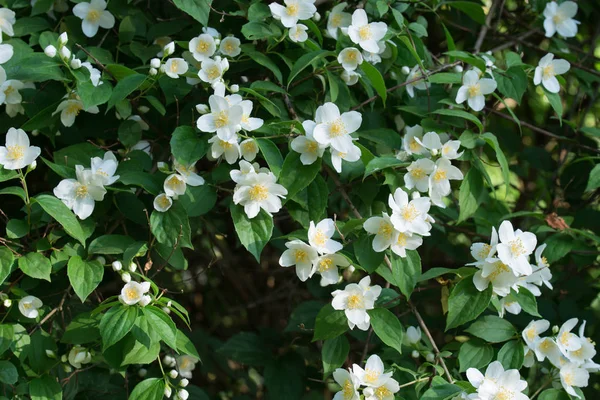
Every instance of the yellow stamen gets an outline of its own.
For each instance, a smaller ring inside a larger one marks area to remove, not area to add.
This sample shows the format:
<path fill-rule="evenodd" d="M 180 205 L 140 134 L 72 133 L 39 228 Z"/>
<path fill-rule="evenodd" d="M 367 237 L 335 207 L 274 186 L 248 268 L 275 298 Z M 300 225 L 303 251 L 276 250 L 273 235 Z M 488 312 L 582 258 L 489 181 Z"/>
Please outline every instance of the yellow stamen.
<path fill-rule="evenodd" d="M 214 80 L 220 77 L 221 76 L 221 72 L 219 68 L 216 65 L 209 68 L 208 68 L 207 72 L 207 76 L 209 80 Z"/>
<path fill-rule="evenodd" d="M 405 220 L 409 222 L 413 221 L 420 215 L 418 211 L 413 204 L 409 204 L 402 209 L 401 213 L 400 213 Z"/>
<path fill-rule="evenodd" d="M 234 144 L 221 140 L 219 140 L 219 144 L 222 148 L 226 150 L 230 149 L 233 145 Z"/>
<path fill-rule="evenodd" d="M 23 146 L 15 145 L 13 146 L 6 146 L 8 154 L 7 154 L 9 159 L 18 160 L 22 159 L 23 158 L 25 153 L 25 149 Z"/>
<path fill-rule="evenodd" d="M 421 179 L 425 177 L 426 175 L 425 171 L 421 168 L 417 167 L 413 169 L 410 172 L 414 179 Z"/>
<path fill-rule="evenodd" d="M 313 242 L 318 246 L 324 246 L 328 238 L 327 237 L 320 229 L 317 229 L 315 233 L 313 238 Z"/>
<path fill-rule="evenodd" d="M 92 10 L 89 11 L 87 15 L 87 20 L 89 20 L 91 22 L 96 22 L 100 19 L 101 15 L 100 11 L 92 9 Z"/>
<path fill-rule="evenodd" d="M 359 38 L 363 41 L 371 39 L 372 34 L 370 25 L 364 25 L 358 29 Z"/>
<path fill-rule="evenodd" d="M 517 238 L 513 240 L 508 243 L 512 254 L 514 257 L 518 257 L 525 254 L 527 252 L 526 251 L 521 240 Z"/>
<path fill-rule="evenodd" d="M 88 187 L 85 185 L 79 185 L 76 190 L 75 192 L 76 196 L 76 198 L 83 198 L 87 196 L 88 194 Z"/>
<path fill-rule="evenodd" d="M 407 242 L 407 240 L 408 236 L 404 233 L 400 233 L 397 240 L 397 245 L 402 246 L 402 247 L 406 246 Z"/>
<path fill-rule="evenodd" d="M 447 175 L 446 171 L 439 169 L 434 173 L 433 178 L 433 180 L 437 182 L 438 182 L 447 178 Z"/>
<path fill-rule="evenodd" d="M 229 120 L 229 116 L 227 112 L 225 111 L 220 111 L 214 119 L 215 126 L 218 128 L 221 128 L 227 125 L 228 125 Z"/>
<path fill-rule="evenodd" d="M 353 309 L 359 309 L 364 308 L 364 300 L 362 296 L 358 294 L 353 294 L 348 297 L 347 302 L 347 308 L 352 310 Z"/>
<path fill-rule="evenodd" d="M 249 191 L 249 195 L 251 200 L 256 201 L 263 201 L 267 199 L 268 195 L 268 191 L 267 187 L 261 184 L 255 184 Z"/>
<path fill-rule="evenodd" d="M 468 89 L 468 93 L 469 97 L 475 97 L 481 94 L 480 84 L 476 84 L 471 86 Z"/>
<path fill-rule="evenodd" d="M 298 249 L 297 248 L 294 252 L 294 258 L 296 263 L 303 262 L 307 261 L 308 257 L 306 251 Z"/>
<path fill-rule="evenodd" d="M 382 222 L 378 230 L 377 234 L 380 235 L 385 236 L 383 237 L 388 238 L 392 236 L 393 230 L 392 226 L 388 223 L 386 222 Z"/>
<path fill-rule="evenodd" d="M 384 386 L 381 386 L 377 388 L 374 393 L 376 397 L 380 400 L 382 400 L 392 395 L 393 394 L 388 388 Z"/>
<path fill-rule="evenodd" d="M 331 123 L 329 133 L 330 137 L 337 137 L 343 135 L 347 132 L 344 125 L 340 119 L 337 119 L 337 120 Z"/>
<path fill-rule="evenodd" d="M 209 48 L 209 44 L 205 41 L 199 41 L 196 48 L 196 51 L 200 53 L 203 53 L 207 52 Z"/>
<path fill-rule="evenodd" d="M 286 11 L 288 15 L 293 17 L 297 15 L 299 11 L 299 8 L 297 4 L 292 4 L 287 6 Z"/>
<path fill-rule="evenodd" d="M 365 381 L 371 383 L 376 382 L 379 377 L 380 374 L 376 371 L 371 370 L 366 368 Z"/>
<path fill-rule="evenodd" d="M 334 264 L 332 259 L 328 257 L 329 258 L 324 258 L 319 262 L 319 266 L 318 268 L 320 273 L 322 273 L 331 269 L 335 267 L 335 264 Z"/>

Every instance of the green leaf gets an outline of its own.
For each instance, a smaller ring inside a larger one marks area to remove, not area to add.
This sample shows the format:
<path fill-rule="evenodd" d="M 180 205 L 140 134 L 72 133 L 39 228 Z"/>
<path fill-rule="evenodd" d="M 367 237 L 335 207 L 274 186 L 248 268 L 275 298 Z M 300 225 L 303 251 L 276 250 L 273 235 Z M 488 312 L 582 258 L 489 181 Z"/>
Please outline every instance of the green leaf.
<path fill-rule="evenodd" d="M 29 226 L 26 220 L 11 219 L 7 223 L 6 227 L 7 237 L 11 239 L 16 239 L 21 238 L 25 236 L 29 233 Z"/>
<path fill-rule="evenodd" d="M 453 1 L 451 2 L 447 2 L 446 4 L 452 7 L 456 8 L 460 10 L 466 14 L 472 19 L 476 22 L 481 25 L 485 25 L 485 14 L 481 5 L 475 2 L 463 1 Z"/>
<path fill-rule="evenodd" d="M 421 275 L 422 270 L 420 257 L 417 251 L 413 250 L 406 250 L 406 257 L 400 257 L 394 254 L 391 260 L 393 277 L 402 294 L 403 294 L 409 299 Z"/>
<path fill-rule="evenodd" d="M 500 73 L 494 72 L 494 76 L 500 93 L 506 97 L 514 99 L 519 104 L 521 103 L 522 97 L 526 90 L 528 85 L 527 76 L 522 67 L 511 67 L 504 73 Z"/>
<path fill-rule="evenodd" d="M 485 290 L 481 292 L 474 286 L 472 276 L 468 276 L 460 281 L 454 288 L 451 293 L 448 300 L 448 313 L 447 318 L 446 331 L 453 328 L 475 319 L 487 308 L 491 299 L 493 290 L 492 285 L 490 285 Z"/>
<path fill-rule="evenodd" d="M 323 374 L 325 376 L 329 375 L 338 368 L 340 368 L 344 363 L 348 356 L 350 348 L 349 343 L 345 336 L 338 336 L 338 337 L 324 341 L 321 354 L 322 354 Z"/>
<path fill-rule="evenodd" d="M 408 24 L 408 28 L 412 31 L 419 37 L 427 37 L 428 35 L 427 29 L 421 24 L 416 22 L 412 22 Z"/>
<path fill-rule="evenodd" d="M 444 54 L 456 59 L 464 62 L 476 67 L 481 71 L 485 71 L 486 67 L 486 63 L 482 58 L 474 56 L 473 54 L 464 51 L 452 50 L 444 53 Z"/>
<path fill-rule="evenodd" d="M 3 355 L 5 351 L 9 349 L 15 338 L 15 334 L 13 325 L 7 324 L 0 324 L 0 355 Z"/>
<path fill-rule="evenodd" d="M 136 74 L 129 75 L 120 80 L 119 81 L 114 88 L 110 98 L 108 102 L 107 110 L 109 110 L 121 101 L 125 99 L 132 93 L 139 88 L 146 79 L 146 76 L 141 74 L 135 73 Z"/>
<path fill-rule="evenodd" d="M 319 159 L 310 165 L 303 165 L 300 160 L 300 154 L 292 151 L 289 152 L 284 161 L 280 175 L 279 184 L 283 185 L 288 191 L 287 199 L 292 198 L 297 193 L 309 185 L 315 178 L 321 168 L 321 159 Z"/>
<path fill-rule="evenodd" d="M 390 311 L 384 308 L 374 308 L 376 309 L 369 310 L 368 313 L 371 319 L 371 325 L 375 333 L 382 341 L 382 342 L 396 350 L 401 354 L 402 350 L 403 332 L 401 324 L 398 318 Z"/>
<path fill-rule="evenodd" d="M 331 339 L 341 335 L 349 329 L 348 321 L 343 310 L 334 310 L 331 304 L 326 304 L 319 312 L 316 318 L 314 334 L 312 341 Z"/>
<path fill-rule="evenodd" d="M 260 255 L 263 249 L 270 239 L 272 235 L 273 227 L 273 218 L 263 210 L 255 217 L 251 219 L 248 218 L 242 206 L 232 204 L 230 210 L 236 232 L 242 244 L 254 257 L 260 263 Z"/>
<path fill-rule="evenodd" d="M 386 87 L 385 82 L 381 74 L 377 68 L 367 62 L 363 62 L 360 66 L 361 70 L 365 73 L 372 85 L 378 94 L 381 98 L 384 105 L 385 106 L 387 95 Z"/>
<path fill-rule="evenodd" d="M 183 205 L 189 217 L 195 217 L 206 214 L 214 208 L 217 200 L 217 194 L 215 189 L 207 184 L 194 187 L 188 186 L 184 195 L 179 197 L 178 199 Z"/>
<path fill-rule="evenodd" d="M 14 256 L 11 250 L 5 246 L 0 249 L 0 284 L 1 286 L 8 277 L 12 271 L 12 267 L 14 262 Z"/>
<path fill-rule="evenodd" d="M 484 127 L 481 121 L 477 117 L 470 113 L 462 110 L 452 109 L 439 109 L 432 112 L 432 114 L 442 115 L 446 116 L 455 117 L 467 120 L 475 124 L 479 129 L 480 133 L 483 132 Z"/>
<path fill-rule="evenodd" d="M 271 140 L 267 139 L 258 138 L 256 141 L 262 154 L 270 169 L 277 178 L 279 177 L 282 168 L 283 162 L 283 158 L 278 148 Z"/>
<path fill-rule="evenodd" d="M 13 170 L 9 170 L 5 169 L 0 165 L 0 182 L 2 182 L 17 178 L 19 176 L 17 172 Z"/>
<path fill-rule="evenodd" d="M 125 342 L 122 350 L 123 358 L 121 365 L 122 366 L 133 364 L 150 364 L 157 358 L 160 352 L 160 344 L 157 342 L 150 343 L 148 347 L 139 341 L 137 341 L 133 335 L 128 335 L 124 342 Z"/>
<path fill-rule="evenodd" d="M 177 351 L 177 339 L 176 334 L 177 330 L 173 321 L 164 311 L 154 306 L 147 306 L 142 308 L 143 315 L 147 318 L 149 324 L 152 328 L 166 344 L 174 350 Z"/>
<path fill-rule="evenodd" d="M 88 248 L 88 253 L 93 254 L 123 254 L 127 247 L 134 243 L 134 239 L 129 236 L 121 235 L 103 235 L 93 240 L 90 244 Z"/>
<path fill-rule="evenodd" d="M 494 149 L 497 159 L 502 171 L 502 173 L 506 188 L 506 192 L 508 195 L 508 190 L 510 186 L 510 170 L 507 159 L 502 150 L 495 135 L 489 132 L 487 132 L 480 136 Z"/>
<path fill-rule="evenodd" d="M 385 256 L 385 252 L 374 252 L 372 245 L 373 241 L 373 237 L 363 236 L 356 240 L 353 245 L 354 251 L 360 266 L 369 273 L 373 273 L 382 263 Z"/>
<path fill-rule="evenodd" d="M 494 352 L 492 346 L 478 339 L 473 339 L 461 345 L 458 355 L 458 359 L 460 367 L 459 372 L 463 372 L 470 368 L 482 368 L 489 364 L 493 360 Z"/>
<path fill-rule="evenodd" d="M 560 97 L 559 93 L 552 93 L 544 89 L 545 94 L 547 99 L 556 113 L 558 117 L 561 124 L 562 125 L 563 106 L 561 97 Z"/>
<path fill-rule="evenodd" d="M 92 316 L 90 312 L 85 312 L 75 316 L 75 317 L 68 325 L 61 339 L 61 342 L 71 344 L 84 344 L 93 342 L 100 338 L 99 325 L 102 316 L 98 314 Z"/>
<path fill-rule="evenodd" d="M 592 191 L 600 187 L 600 164 L 596 164 L 592 170 L 591 169 L 590 173 L 585 191 L 587 192 Z"/>
<path fill-rule="evenodd" d="M 538 400 L 569 400 L 574 399 L 568 395 L 563 389 L 547 389 L 540 393 Z"/>
<path fill-rule="evenodd" d="M 195 130 L 190 126 L 178 126 L 173 133 L 170 141 L 171 151 L 176 160 L 185 166 L 193 165 L 205 155 L 207 148 L 207 144 L 205 140 L 201 140 Z"/>
<path fill-rule="evenodd" d="M 263 22 L 255 21 L 251 21 L 241 26 L 241 31 L 245 38 L 252 41 L 257 40 L 262 40 L 267 39 L 274 36 L 274 32 L 269 25 Z"/>
<path fill-rule="evenodd" d="M 62 400 L 63 396 L 62 389 L 57 379 L 48 375 L 44 375 L 29 382 L 29 395 L 31 396 L 31 400 Z"/>
<path fill-rule="evenodd" d="M 309 219 L 313 221 L 319 221 L 326 212 L 329 195 L 329 191 L 326 181 L 319 175 L 317 175 L 307 188 L 307 204 L 309 216 Z"/>
<path fill-rule="evenodd" d="M 537 302 L 536 298 L 530 291 L 523 287 L 520 287 L 518 293 L 511 289 L 511 296 L 515 298 L 521 307 L 523 311 L 533 316 L 541 318 L 541 316 L 538 311 Z"/>
<path fill-rule="evenodd" d="M 323 50 L 317 50 L 312 52 L 305 54 L 298 59 L 291 69 L 287 84 L 288 87 L 297 76 L 301 72 L 310 65 L 314 62 L 320 59 L 335 54 L 329 51 Z"/>
<path fill-rule="evenodd" d="M 241 46 L 242 52 L 247 55 L 258 64 L 270 70 L 274 75 L 277 80 L 281 83 L 283 83 L 283 77 L 281 71 L 277 65 L 272 61 L 270 57 L 256 50 L 252 44 L 245 44 Z"/>
<path fill-rule="evenodd" d="M 137 384 L 129 396 L 129 400 L 162 400 L 164 397 L 165 383 L 163 379 L 157 378 L 149 378 Z M 178 0 L 174 0 L 174 2 L 178 2 Z"/>
<path fill-rule="evenodd" d="M 357 132 L 360 138 L 363 138 L 373 142 L 379 144 L 386 146 L 392 149 L 400 149 L 402 146 L 402 139 L 400 135 L 397 131 L 390 129 L 378 129 L 374 130 L 359 131 Z"/>
<path fill-rule="evenodd" d="M 459 224 L 473 215 L 477 210 L 482 200 L 484 189 L 483 177 L 479 171 L 475 168 L 470 168 L 461 184 L 459 194 L 459 205 L 460 209 L 458 221 Z"/>
<path fill-rule="evenodd" d="M 124 337 L 131 330 L 135 323 L 138 313 L 138 306 L 130 306 L 118 305 L 109 309 L 103 316 L 100 322 L 99 328 L 103 344 L 103 351 L 116 343 Z"/>
<path fill-rule="evenodd" d="M 511 339 L 518 334 L 514 326 L 509 322 L 504 319 L 492 315 L 488 315 L 481 318 L 472 324 L 465 331 L 486 341 L 492 343 L 500 343 Z"/>
<path fill-rule="evenodd" d="M 210 8 L 213 0 L 173 0 L 173 2 L 177 8 L 178 8 L 191 16 L 203 26 L 207 26 L 209 18 L 210 12 Z"/>
<path fill-rule="evenodd" d="M 84 261 L 78 256 L 74 256 L 69 259 L 67 273 L 71 284 L 75 292 L 82 302 L 83 303 L 92 291 L 95 290 L 102 281 L 104 273 L 104 267 L 97 261 Z"/>
<path fill-rule="evenodd" d="M 78 81 L 77 86 L 77 93 L 83 103 L 85 109 L 103 104 L 109 101 L 111 97 L 112 93 L 112 86 L 108 83 L 105 82 L 104 84 L 98 86 L 94 86 L 91 81 L 83 81 L 85 82 Z"/>
<path fill-rule="evenodd" d="M 267 364 L 272 358 L 270 351 L 266 344 L 259 336 L 254 333 L 246 332 L 241 332 L 232 337 L 218 349 L 218 353 L 232 360 L 245 364 L 253 366 L 262 366 Z"/>
<path fill-rule="evenodd" d="M 52 270 L 52 266 L 49 259 L 48 259 L 43 255 L 39 253 L 29 253 L 18 259 L 18 265 L 21 270 L 27 275 L 33 278 L 46 280 L 49 282 L 51 281 L 50 274 Z"/>
<path fill-rule="evenodd" d="M 442 385 L 431 386 L 420 398 L 420 400 L 448 400 L 452 399 L 456 396 L 461 392 L 465 392 L 462 387 L 452 384 L 440 384 Z"/>
<path fill-rule="evenodd" d="M 7 361 L 0 361 L 0 381 L 6 384 L 11 385 L 15 384 L 18 380 L 18 372 L 15 366 L 11 362 Z"/>
<path fill-rule="evenodd" d="M 39 195 L 34 198 L 42 208 L 61 225 L 70 236 L 76 239 L 85 247 L 85 236 L 81 226 L 72 212 L 62 201 L 55 197 L 50 195 Z"/>
<path fill-rule="evenodd" d="M 186 335 L 181 331 L 177 329 L 176 336 L 177 351 L 181 353 L 189 355 L 195 357 L 200 361 L 200 357 L 194 345 Z"/>
<path fill-rule="evenodd" d="M 363 178 L 363 179 L 379 171 L 389 168 L 402 166 L 406 164 L 394 157 L 386 156 L 388 157 L 376 157 L 370 161 L 368 163 L 365 168 L 365 172 Z"/>
<path fill-rule="evenodd" d="M 153 211 L 150 218 L 150 224 L 152 233 L 160 243 L 174 247 L 186 247 L 192 249 L 191 238 L 191 232 L 189 223 L 189 219 L 183 206 L 177 202 L 174 202 L 173 206 L 165 212 Z"/>
<path fill-rule="evenodd" d="M 513 340 L 504 344 L 498 353 L 498 359 L 502 364 L 505 370 L 511 369 L 515 369 L 519 370 L 523 366 L 524 356 L 524 350 L 523 343 L 518 340 Z"/>

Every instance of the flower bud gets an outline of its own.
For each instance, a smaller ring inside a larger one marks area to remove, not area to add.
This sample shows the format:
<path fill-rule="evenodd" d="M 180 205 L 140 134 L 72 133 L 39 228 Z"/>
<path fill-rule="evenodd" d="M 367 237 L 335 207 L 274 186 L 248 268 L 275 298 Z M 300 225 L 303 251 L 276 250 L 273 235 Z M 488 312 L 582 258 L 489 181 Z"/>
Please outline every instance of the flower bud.
<path fill-rule="evenodd" d="M 64 32 L 59 36 L 58 41 L 61 46 L 64 46 L 68 41 L 68 36 L 66 32 Z"/>
<path fill-rule="evenodd" d="M 141 114 L 144 114 L 148 112 L 149 110 L 150 112 L 150 108 L 146 106 L 140 106 L 139 105 L 138 110 Z"/>
<path fill-rule="evenodd" d="M 426 361 L 431 363 L 435 361 L 435 355 L 432 353 L 428 353 L 426 356 Z"/>
<path fill-rule="evenodd" d="M 3 303 L 4 307 L 8 308 L 11 307 L 12 303 L 12 300 L 8 299 L 5 299 Z"/>
<path fill-rule="evenodd" d="M 180 399 L 183 400 L 187 400 L 189 396 L 188 390 L 182 389 L 180 390 L 179 390 L 177 394 Z"/>
<path fill-rule="evenodd" d="M 170 398 L 172 393 L 172 390 L 170 386 L 165 386 L 164 392 L 164 396 L 167 398 Z"/>
<path fill-rule="evenodd" d="M 54 359 L 56 359 L 57 356 L 56 356 L 55 352 L 49 349 L 46 349 L 45 352 L 47 357 Z"/>
<path fill-rule="evenodd" d="M 166 355 L 163 359 L 163 364 L 164 364 L 169 367 L 175 367 L 176 363 L 176 361 L 172 356 Z"/>
<path fill-rule="evenodd" d="M 71 68 L 73 69 L 77 69 L 81 68 L 81 60 L 77 59 L 78 58 L 73 58 L 70 63 Z"/>
<path fill-rule="evenodd" d="M 242 83 L 248 83 L 249 81 L 248 77 L 246 76 L 241 76 L 240 79 Z"/>
<path fill-rule="evenodd" d="M 172 306 L 172 302 L 170 299 L 167 303 L 167 307 L 171 307 Z"/>
<path fill-rule="evenodd" d="M 134 272 L 136 271 L 137 267 L 136 263 L 135 262 L 131 262 L 129 266 L 129 271 Z"/>
<path fill-rule="evenodd" d="M 153 58 L 150 62 L 150 66 L 155 69 L 160 68 L 161 64 L 161 60 L 157 58 Z"/>
<path fill-rule="evenodd" d="M 142 378 L 144 378 L 147 374 L 147 370 L 145 368 L 141 368 L 138 372 L 138 376 Z"/>
<path fill-rule="evenodd" d="M 414 200 L 415 199 L 417 199 L 421 197 L 421 194 L 417 191 L 416 191 L 411 194 L 411 198 Z"/>
<path fill-rule="evenodd" d="M 208 113 L 210 110 L 208 106 L 209 105 L 203 104 L 199 104 L 195 106 L 197 107 L 196 108 L 197 112 L 203 115 Z"/>
<path fill-rule="evenodd" d="M 418 351 L 417 350 L 413 350 L 411 354 L 411 357 L 416 359 L 420 357 L 420 355 Z"/>
<path fill-rule="evenodd" d="M 152 68 L 149 69 L 149 73 L 152 77 L 153 76 L 157 75 L 158 71 L 156 70 L 158 69 Z"/>
<path fill-rule="evenodd" d="M 458 73 L 462 73 L 463 71 L 463 67 L 460 65 L 458 65 L 454 67 L 454 71 Z"/>
<path fill-rule="evenodd" d="M 116 272 L 120 271 L 122 268 L 122 262 L 117 260 L 112 262 L 112 269 Z"/>
<path fill-rule="evenodd" d="M 62 47 L 60 50 L 60 54 L 63 59 L 66 60 L 70 59 L 71 55 L 71 51 L 66 47 Z"/>
<path fill-rule="evenodd" d="M 401 69 L 401 71 L 404 75 L 408 75 L 410 72 L 410 68 L 408 66 L 404 66 Z"/>
<path fill-rule="evenodd" d="M 168 374 L 171 379 L 175 379 L 177 378 L 179 374 L 178 374 L 177 370 L 173 369 L 168 372 Z"/>
<path fill-rule="evenodd" d="M 48 45 L 44 50 L 45 55 L 51 58 L 55 57 L 57 53 L 57 51 L 56 47 L 52 45 Z"/>
<path fill-rule="evenodd" d="M 163 49 L 163 53 L 165 57 L 169 56 L 174 53 L 175 49 L 175 43 L 173 42 L 168 43 Z"/>
<path fill-rule="evenodd" d="M 183 379 L 179 382 L 179 385 L 182 387 L 187 387 L 188 383 L 189 385 L 189 380 L 185 378 Z"/>
<path fill-rule="evenodd" d="M 398 79 L 398 75 L 394 72 L 396 71 L 390 71 L 390 77 L 395 80 Z"/>
<path fill-rule="evenodd" d="M 28 167 L 28 171 L 32 171 L 36 169 L 37 165 L 37 161 L 35 159 Z"/>
<path fill-rule="evenodd" d="M 555 324 L 552 328 L 552 330 L 553 334 L 557 334 L 559 332 L 560 328 L 556 325 Z"/>
<path fill-rule="evenodd" d="M 129 283 L 131 280 L 131 276 L 128 272 L 124 272 L 121 276 L 122 281 L 126 283 Z"/>
<path fill-rule="evenodd" d="M 237 93 L 239 90 L 239 86 L 240 85 L 234 84 L 230 86 L 230 91 L 233 93 Z"/>
<path fill-rule="evenodd" d="M 150 296 L 145 294 L 139 302 L 140 306 L 144 307 L 148 305 L 151 301 L 152 300 Z"/>
<path fill-rule="evenodd" d="M 65 354 L 64 353 L 61 357 L 61 362 L 66 363 L 68 360 L 68 356 Z"/>
<path fill-rule="evenodd" d="M 37 136 L 39 135 L 39 130 L 35 129 L 37 130 L 34 130 L 31 132 L 32 136 L 36 137 Z"/>
<path fill-rule="evenodd" d="M 66 373 L 70 373 L 72 372 L 72 368 L 71 366 L 67 364 L 63 364 L 63 369 Z"/>
<path fill-rule="evenodd" d="M 220 45 L 221 40 L 218 38 L 213 39 L 215 40 L 215 45 L 218 46 Z"/>
<path fill-rule="evenodd" d="M 104 265 L 106 264 L 106 260 L 105 257 L 101 256 L 99 256 L 96 259 L 100 264 Z"/>
<path fill-rule="evenodd" d="M 171 312 L 171 310 L 170 309 L 166 307 L 162 307 L 162 309 L 166 314 L 170 314 Z"/>
<path fill-rule="evenodd" d="M 317 12 L 316 11 L 312 18 L 315 22 L 319 22 L 321 19 L 321 15 Z"/>

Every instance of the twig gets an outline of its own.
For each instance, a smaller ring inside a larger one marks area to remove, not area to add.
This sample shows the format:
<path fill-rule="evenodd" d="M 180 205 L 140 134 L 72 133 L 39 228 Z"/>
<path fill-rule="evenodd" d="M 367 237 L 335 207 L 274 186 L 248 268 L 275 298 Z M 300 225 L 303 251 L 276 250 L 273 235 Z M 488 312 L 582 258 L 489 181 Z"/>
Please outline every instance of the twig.
<path fill-rule="evenodd" d="M 89 57 L 94 60 L 95 63 L 102 68 L 102 70 L 106 72 L 113 80 L 117 81 L 116 77 L 112 74 L 112 72 L 107 69 L 103 64 L 82 46 L 78 44 L 75 45 L 80 49 Z"/>
<path fill-rule="evenodd" d="M 424 378 L 420 378 L 404 384 L 400 385 L 399 388 L 407 387 L 415 384 L 421 382 L 430 380 L 429 376 Z"/>
<path fill-rule="evenodd" d="M 485 20 L 485 24 L 481 28 L 479 34 L 474 47 L 474 53 L 479 53 L 482 45 L 489 30 L 491 26 L 491 21 L 492 19 L 499 0 L 493 0 Z"/>

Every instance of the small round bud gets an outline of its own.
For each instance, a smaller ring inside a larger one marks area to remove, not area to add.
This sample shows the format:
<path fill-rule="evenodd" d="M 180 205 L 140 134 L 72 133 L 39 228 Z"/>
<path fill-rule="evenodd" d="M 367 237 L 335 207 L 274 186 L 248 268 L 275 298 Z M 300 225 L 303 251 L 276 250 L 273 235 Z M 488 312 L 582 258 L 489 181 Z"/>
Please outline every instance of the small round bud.
<path fill-rule="evenodd" d="M 150 112 L 150 108 L 146 106 L 140 106 L 139 105 L 138 110 L 141 114 L 144 114 L 148 112 L 149 110 Z"/>
<path fill-rule="evenodd" d="M 411 357 L 416 359 L 420 357 L 420 355 L 418 351 L 417 350 L 413 350 L 411 354 Z"/>
<path fill-rule="evenodd" d="M 49 349 L 46 349 L 45 352 L 47 357 L 54 359 L 56 358 L 56 356 L 55 352 Z"/>
<path fill-rule="evenodd" d="M 249 81 L 248 77 L 246 76 L 241 76 L 240 79 L 242 83 L 248 83 Z"/>
<path fill-rule="evenodd" d="M 153 76 L 157 75 L 158 71 L 158 70 L 154 68 L 150 68 L 149 70 L 149 74 L 152 76 Z"/>
<path fill-rule="evenodd" d="M 177 394 L 180 399 L 183 400 L 187 400 L 189 396 L 189 392 L 187 390 L 183 389 L 180 389 Z"/>
<path fill-rule="evenodd" d="M 116 272 L 122 270 L 122 262 L 117 260 L 112 262 L 112 269 Z"/>
<path fill-rule="evenodd" d="M 31 132 L 32 136 L 36 137 L 37 136 L 39 135 L 39 130 L 35 129 L 37 130 L 34 130 Z"/>
<path fill-rule="evenodd" d="M 169 56 L 173 54 L 175 50 L 175 43 L 173 42 L 168 43 L 163 49 L 163 53 L 165 57 Z"/>
<path fill-rule="evenodd" d="M 159 69 L 160 72 L 165 73 L 165 66 L 166 65 L 162 64 Z"/>
<path fill-rule="evenodd" d="M 315 13 L 312 18 L 315 22 L 319 22 L 321 20 L 321 16 L 320 13 L 316 12 Z"/>
<path fill-rule="evenodd" d="M 179 375 L 177 370 L 173 369 L 168 372 L 169 377 L 172 379 L 176 379 L 178 376 Z"/>
<path fill-rule="evenodd" d="M 66 363 L 68 360 L 68 358 L 66 354 L 63 354 L 61 357 L 61 362 Z"/>
<path fill-rule="evenodd" d="M 129 266 L 129 271 L 134 272 L 136 271 L 137 267 L 136 263 L 135 262 L 131 262 Z"/>
<path fill-rule="evenodd" d="M 209 105 L 203 104 L 199 104 L 195 106 L 197 107 L 196 108 L 197 112 L 203 115 L 208 113 L 210 110 L 208 106 Z"/>
<path fill-rule="evenodd" d="M 8 308 L 11 307 L 12 304 L 12 300 L 8 299 L 5 299 L 3 302 L 4 307 Z"/>
<path fill-rule="evenodd" d="M 185 378 L 183 378 L 179 383 L 180 386 L 183 387 L 187 387 L 188 383 L 189 385 L 189 380 Z"/>
<path fill-rule="evenodd" d="M 58 130 L 55 134 L 56 137 L 57 135 L 57 137 L 62 135 L 63 134 L 59 131 Z"/>
<path fill-rule="evenodd" d="M 138 376 L 141 378 L 144 378 L 147 374 L 147 370 L 145 368 L 141 368 L 138 372 Z"/>
<path fill-rule="evenodd" d="M 172 390 L 170 386 L 165 386 L 164 392 L 164 396 L 167 398 L 170 398 L 172 393 Z"/>
<path fill-rule="evenodd" d="M 63 59 L 65 60 L 69 60 L 71 56 L 71 51 L 66 47 L 62 47 L 60 50 L 60 54 Z"/>
<path fill-rule="evenodd" d="M 401 71 L 404 75 L 408 75 L 410 72 L 410 68 L 407 66 L 403 66 L 401 70 Z"/>
<path fill-rule="evenodd" d="M 56 47 L 52 45 L 48 45 L 44 50 L 45 55 L 51 58 L 55 57 L 57 53 L 57 51 Z"/>
<path fill-rule="evenodd" d="M 170 309 L 166 307 L 162 307 L 162 309 L 166 314 L 170 314 L 171 312 L 171 310 Z"/>
<path fill-rule="evenodd" d="M 150 66 L 153 68 L 160 68 L 161 64 L 161 60 L 157 58 L 153 58 L 150 62 Z"/>
<path fill-rule="evenodd" d="M 131 280 L 131 276 L 128 272 L 124 272 L 121 276 L 122 281 L 126 283 L 129 283 Z"/>
<path fill-rule="evenodd" d="M 462 73 L 463 71 L 463 67 L 460 65 L 458 65 L 454 67 L 454 71 L 457 73 Z"/>
<path fill-rule="evenodd" d="M 72 372 L 72 368 L 71 366 L 67 364 L 63 364 L 62 366 L 64 370 L 66 373 L 70 373 Z"/>
<path fill-rule="evenodd" d="M 145 294 L 139 302 L 140 306 L 144 307 L 148 305 L 151 301 L 152 300 L 150 296 Z"/>
<path fill-rule="evenodd" d="M 70 65 L 72 69 L 77 69 L 81 68 L 81 60 L 75 58 L 71 60 Z"/>
<path fill-rule="evenodd" d="M 175 367 L 176 363 L 176 361 L 172 356 L 166 355 L 163 359 L 163 365 L 164 363 L 167 367 L 171 367 L 171 368 Z"/>
<path fill-rule="evenodd" d="M 237 93 L 239 90 L 239 85 L 235 84 L 230 86 L 230 91 L 233 93 Z"/>
<path fill-rule="evenodd" d="M 68 36 L 66 32 L 63 32 L 59 37 L 58 41 L 61 46 L 64 46 L 68 41 Z"/>
<path fill-rule="evenodd" d="M 415 199 L 417 199 L 421 197 L 421 194 L 417 191 L 416 191 L 411 194 L 411 198 L 414 200 Z"/>
<path fill-rule="evenodd" d="M 552 328 L 552 330 L 553 334 L 557 334 L 559 332 L 560 328 L 556 325 L 555 324 Z"/>
<path fill-rule="evenodd" d="M 398 76 L 395 71 L 391 71 L 390 73 L 390 77 L 395 80 L 398 79 Z"/>
<path fill-rule="evenodd" d="M 170 299 L 167 303 L 167 307 L 171 307 L 172 306 L 172 302 Z"/>
<path fill-rule="evenodd" d="M 437 156 L 439 152 L 438 151 L 437 149 L 432 149 L 431 152 L 432 156 Z"/>
<path fill-rule="evenodd" d="M 426 361 L 431 363 L 435 361 L 435 355 L 432 353 L 428 353 L 426 356 Z"/>
<path fill-rule="evenodd" d="M 96 259 L 100 264 L 104 265 L 106 264 L 106 260 L 105 257 L 101 256 L 99 256 Z"/>
<path fill-rule="evenodd" d="M 163 162 L 157 162 L 157 167 L 159 170 L 163 170 L 168 168 L 168 167 L 167 163 Z"/>

